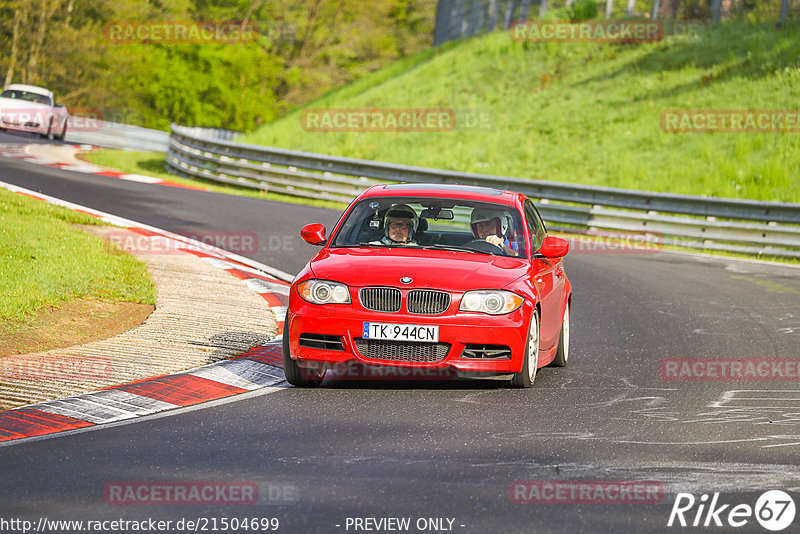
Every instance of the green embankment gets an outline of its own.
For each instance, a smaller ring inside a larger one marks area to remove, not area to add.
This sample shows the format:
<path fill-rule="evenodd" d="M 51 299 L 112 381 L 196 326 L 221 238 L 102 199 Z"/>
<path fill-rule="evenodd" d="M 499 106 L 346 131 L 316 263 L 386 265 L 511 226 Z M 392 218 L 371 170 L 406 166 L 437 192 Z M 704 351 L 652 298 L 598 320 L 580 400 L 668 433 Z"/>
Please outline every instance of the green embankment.
<path fill-rule="evenodd" d="M 240 139 L 246 142 L 330 154 L 447 169 L 635 189 L 738 198 L 800 202 L 800 133 L 667 133 L 661 130 L 660 117 L 665 110 L 702 109 L 799 110 L 800 94 L 800 25 L 795 23 L 778 30 L 773 23 L 730 22 L 686 35 L 673 35 L 657 43 L 617 45 L 589 43 L 515 43 L 506 32 L 499 32 L 420 54 L 372 74 L 309 104 L 308 108 L 444 108 L 456 110 L 456 116 L 489 119 L 489 127 L 458 127 L 454 131 L 416 132 L 315 132 L 303 130 L 301 109 Z"/>
<path fill-rule="evenodd" d="M 0 188 L 0 294 L 0 327 L 4 328 L 29 318 L 38 310 L 48 306 L 55 306 L 74 298 L 91 298 L 114 302 L 127 302 L 155 304 L 156 290 L 144 265 L 133 257 L 108 245 L 101 239 L 69 225 L 74 224 L 99 224 L 94 217 L 68 210 Z"/>

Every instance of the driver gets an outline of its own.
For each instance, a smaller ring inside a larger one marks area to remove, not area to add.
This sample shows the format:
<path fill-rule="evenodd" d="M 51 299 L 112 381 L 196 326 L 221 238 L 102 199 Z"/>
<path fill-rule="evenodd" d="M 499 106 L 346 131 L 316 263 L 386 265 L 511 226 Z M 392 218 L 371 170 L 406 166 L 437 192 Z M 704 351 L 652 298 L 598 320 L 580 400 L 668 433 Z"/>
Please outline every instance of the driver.
<path fill-rule="evenodd" d="M 518 255 L 519 246 L 518 243 L 510 241 L 507 235 L 509 228 L 511 219 L 507 212 L 501 210 L 486 208 L 474 208 L 470 218 L 470 223 L 473 234 L 476 239 L 481 239 L 495 246 L 502 248 L 505 253 L 514 256 Z"/>
<path fill-rule="evenodd" d="M 384 219 L 384 235 L 380 242 L 386 245 L 416 245 L 415 237 L 419 222 L 416 212 L 409 206 L 405 204 L 398 204 L 391 207 L 386 213 Z"/>

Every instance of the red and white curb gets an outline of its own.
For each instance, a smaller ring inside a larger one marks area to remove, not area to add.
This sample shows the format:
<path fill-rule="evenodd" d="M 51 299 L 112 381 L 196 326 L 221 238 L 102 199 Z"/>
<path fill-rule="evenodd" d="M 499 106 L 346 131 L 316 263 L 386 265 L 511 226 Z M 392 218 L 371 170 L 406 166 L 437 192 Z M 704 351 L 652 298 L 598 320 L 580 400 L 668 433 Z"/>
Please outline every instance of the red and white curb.
<path fill-rule="evenodd" d="M 114 178 L 141 183 L 160 185 L 194 190 L 207 191 L 201 187 L 186 185 L 169 180 L 132 173 L 125 173 L 102 168 L 87 162 L 79 164 L 65 163 L 43 156 L 30 153 L 31 144 L 21 145 L 6 144 L 0 146 L 0 157 L 5 157 L 57 168 L 70 171 Z M 81 150 L 95 150 L 100 147 L 92 145 L 67 144 L 57 146 L 69 146 Z"/>
<path fill-rule="evenodd" d="M 279 383 L 285 380 L 282 370 L 282 338 L 279 336 L 263 346 L 253 348 L 241 356 L 180 373 L 151 378 L 73 397 L 40 403 L 0 412 L 0 443 L 125 420 L 168 410 L 232 396 Z M 279 332 L 282 331 L 288 296 L 290 275 L 281 271 L 207 244 L 176 234 L 9 184 L 0 181 L 0 186 L 11 191 L 97 217 L 105 222 L 148 236 L 158 236 L 169 241 L 169 249 L 192 254 L 242 280 L 266 300 L 275 314 Z"/>
<path fill-rule="evenodd" d="M 148 379 L 60 400 L 48 401 L 6 411 L 0 413 L 0 442 L 4 442 L 127 420 L 168 410 L 219 399 L 278 384 L 284 380 L 283 372 L 258 356 L 251 358 L 247 354 L 238 358 L 220 362 L 181 373 Z"/>

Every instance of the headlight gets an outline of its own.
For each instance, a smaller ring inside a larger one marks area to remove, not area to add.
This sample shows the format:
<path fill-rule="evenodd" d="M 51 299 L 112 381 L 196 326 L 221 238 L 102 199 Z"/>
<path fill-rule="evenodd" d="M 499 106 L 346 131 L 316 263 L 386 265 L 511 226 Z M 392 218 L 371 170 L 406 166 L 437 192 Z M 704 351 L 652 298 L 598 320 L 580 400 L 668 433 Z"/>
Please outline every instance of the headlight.
<path fill-rule="evenodd" d="M 298 291 L 302 298 L 307 301 L 314 304 L 326 304 L 330 303 L 345 304 L 349 304 L 351 301 L 348 287 L 344 284 L 330 281 L 313 279 L 302 282 L 298 286 Z"/>
<path fill-rule="evenodd" d="M 476 312 L 480 312 L 495 315 L 507 314 L 514 311 L 520 307 L 524 301 L 524 298 L 512 292 L 503 290 L 476 290 L 469 291 L 464 294 L 459 307 L 459 311 Z"/>

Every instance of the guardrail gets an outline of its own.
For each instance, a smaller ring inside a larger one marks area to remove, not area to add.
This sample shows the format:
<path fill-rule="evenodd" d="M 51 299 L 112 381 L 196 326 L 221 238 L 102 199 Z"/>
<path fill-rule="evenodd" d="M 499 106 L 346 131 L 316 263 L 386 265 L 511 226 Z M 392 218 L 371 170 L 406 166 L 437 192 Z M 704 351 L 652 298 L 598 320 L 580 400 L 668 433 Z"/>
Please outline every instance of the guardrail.
<path fill-rule="evenodd" d="M 177 174 L 305 198 L 324 199 L 347 203 L 372 184 L 391 182 L 420 182 L 469 184 L 519 191 L 538 201 L 540 212 L 550 228 L 564 231 L 609 230 L 626 232 L 636 239 L 692 248 L 800 258 L 800 204 L 717 198 L 641 191 L 442 170 L 317 154 L 234 142 L 235 132 L 172 125 L 167 160 L 171 170 Z"/>
<path fill-rule="evenodd" d="M 79 129 L 68 129 L 66 139 L 69 142 L 94 145 L 103 147 L 129 150 L 166 152 L 169 145 L 169 133 L 162 131 L 97 119 L 92 121 L 91 128 L 87 127 Z"/>

